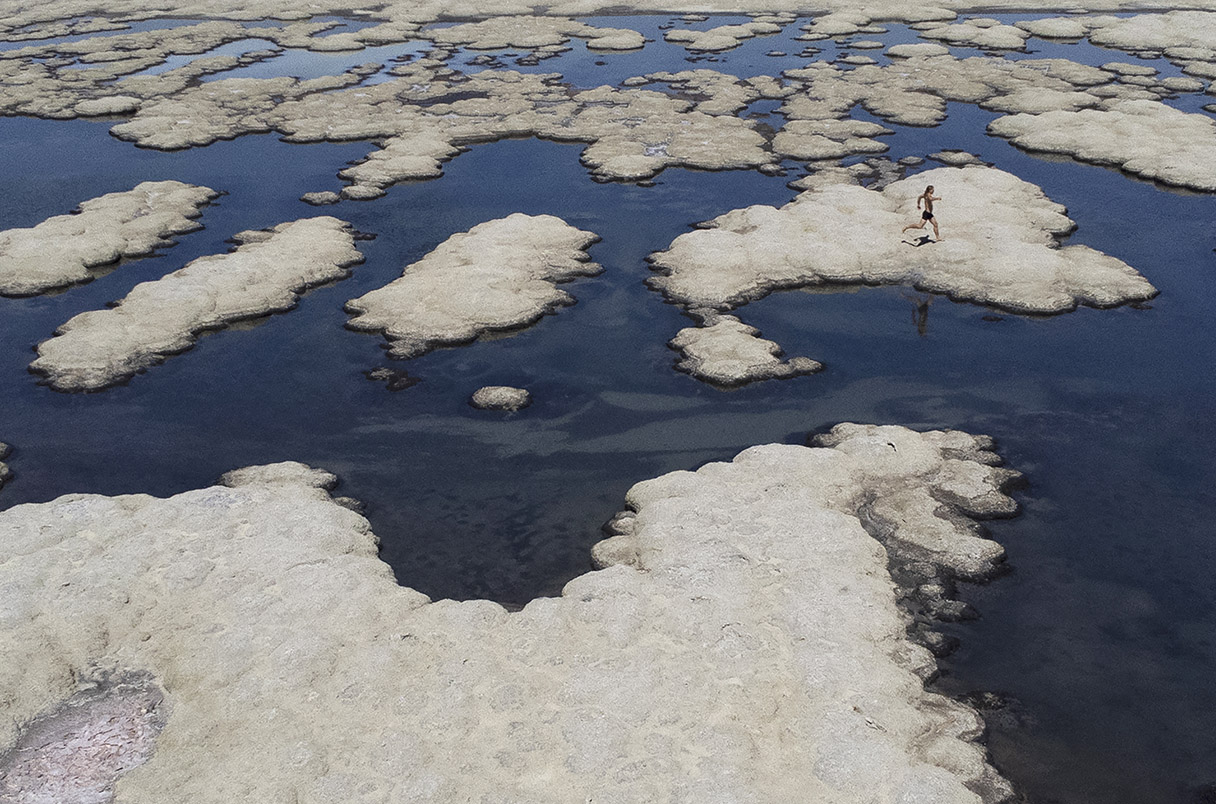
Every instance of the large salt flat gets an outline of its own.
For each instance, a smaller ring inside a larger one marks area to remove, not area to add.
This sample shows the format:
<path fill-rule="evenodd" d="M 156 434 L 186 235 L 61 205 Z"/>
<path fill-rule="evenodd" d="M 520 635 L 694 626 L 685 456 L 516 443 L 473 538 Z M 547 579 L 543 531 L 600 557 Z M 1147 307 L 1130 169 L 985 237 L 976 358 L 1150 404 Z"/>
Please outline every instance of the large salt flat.
<path fill-rule="evenodd" d="M 928 651 L 909 642 L 884 551 L 857 519 L 860 504 L 877 496 L 897 530 L 892 550 L 930 536 L 935 552 L 908 554 L 944 564 L 990 551 L 963 525 L 932 514 L 942 504 L 958 515 L 986 516 L 1011 510 L 1000 489 L 1016 472 L 996 467 L 989 441 L 959 432 L 916 433 L 905 428 L 840 425 L 817 448 L 775 445 L 748 450 L 733 461 L 663 476 L 633 487 L 613 538 L 596 555 L 605 569 L 570 581 L 560 598 L 539 598 L 514 615 L 487 601 L 435 601 L 395 583 L 365 519 L 330 500 L 331 475 L 292 462 L 231 472 L 223 485 L 166 498 L 76 495 L 0 513 L 0 535 L 11 556 L 0 568 L 8 625 L 1 633 L 0 695 L 10 702 L 0 723 L 0 744 L 11 745 L 23 722 L 73 695 L 80 679 L 146 673 L 163 691 L 168 708 L 160 735 L 138 730 L 114 737 L 114 750 L 151 756 L 113 786 L 119 801 L 347 800 L 356 795 L 392 800 L 565 802 L 576 796 L 615 801 L 750 800 L 981 802 L 1003 800 L 1009 789 L 973 741 L 982 728 L 975 712 L 923 687 L 935 665 Z M 47 790 L 72 789 L 52 761 L 45 779 L 17 793 L 35 800 Z M 17 773 L 55 743 L 10 756 L 0 771 Z M 911 483 L 940 498 L 910 499 L 903 490 Z"/>

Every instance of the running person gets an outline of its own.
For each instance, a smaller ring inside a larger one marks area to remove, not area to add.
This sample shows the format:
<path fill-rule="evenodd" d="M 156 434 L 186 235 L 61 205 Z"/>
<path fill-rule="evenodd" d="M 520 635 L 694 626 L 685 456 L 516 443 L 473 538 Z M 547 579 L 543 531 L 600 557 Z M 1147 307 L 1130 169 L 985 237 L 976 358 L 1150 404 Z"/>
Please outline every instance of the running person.
<path fill-rule="evenodd" d="M 933 195 L 934 186 L 929 185 L 921 196 L 917 196 L 917 208 L 920 209 L 924 203 L 920 222 L 903 227 L 901 231 L 905 232 L 911 229 L 923 229 L 926 223 L 931 223 L 933 228 L 935 240 L 941 241 L 938 225 L 933 213 L 933 202 L 942 199 Z"/>

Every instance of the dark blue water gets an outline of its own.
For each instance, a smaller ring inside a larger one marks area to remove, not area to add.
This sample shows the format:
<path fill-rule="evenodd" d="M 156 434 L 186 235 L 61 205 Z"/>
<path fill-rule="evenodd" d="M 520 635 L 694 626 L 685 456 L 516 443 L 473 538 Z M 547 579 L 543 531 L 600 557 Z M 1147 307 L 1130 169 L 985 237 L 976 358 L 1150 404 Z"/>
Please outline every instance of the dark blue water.
<path fill-rule="evenodd" d="M 826 362 L 823 374 L 721 392 L 676 372 L 665 342 L 690 321 L 644 286 L 647 256 L 699 221 L 747 204 L 790 201 L 789 177 L 668 170 L 651 187 L 591 182 L 578 160 L 582 147 L 521 139 L 477 146 L 448 164 L 442 180 L 394 186 L 384 199 L 317 209 L 297 201 L 302 192 L 337 187 L 336 170 L 370 151 L 369 143 L 293 146 L 259 135 L 174 154 L 140 150 L 108 137 L 106 124 L 0 118 L 0 228 L 32 225 L 92 197 L 151 179 L 189 180 L 227 192 L 201 218 L 205 227 L 154 258 L 134 261 L 65 294 L 0 301 L 0 438 L 16 446 L 0 508 L 74 492 L 170 494 L 206 485 L 233 467 L 291 459 L 325 467 L 342 477 L 340 492 L 361 499 L 399 581 L 437 597 L 489 597 L 512 605 L 555 592 L 588 567 L 588 548 L 634 481 L 731 457 L 747 445 L 775 441 L 803 443 L 808 433 L 845 420 L 956 428 L 996 435 L 1010 463 L 1030 476 L 1021 517 L 991 525 L 1010 555 L 1011 573 L 992 584 L 961 589 L 983 618 L 948 627 L 963 647 L 943 663 L 942 687 L 952 692 L 999 691 L 1011 702 L 989 716 L 993 758 L 1032 802 L 1191 802 L 1199 786 L 1216 780 L 1216 710 L 1213 703 L 1216 474 L 1216 346 L 1209 330 L 1216 287 L 1216 197 L 1173 192 L 1099 167 L 1035 158 L 983 133 L 993 114 L 951 103 L 947 120 L 935 129 L 892 126 L 891 158 L 964 148 L 1040 186 L 1080 224 L 1072 239 L 1126 260 L 1162 291 L 1146 309 L 1084 310 L 1052 318 L 1024 318 L 934 298 L 925 327 L 917 328 L 915 295 L 896 288 L 778 293 L 739 311 L 787 350 Z M 349 279 L 309 292 L 297 310 L 215 335 L 121 387 L 90 395 L 55 394 L 25 371 L 35 345 L 74 314 L 103 305 L 201 255 L 222 252 L 235 232 L 316 214 L 336 214 L 377 238 L 360 244 L 368 260 Z M 344 329 L 343 302 L 384 284 L 456 231 L 517 211 L 555 214 L 604 238 L 590 250 L 605 272 L 567 286 L 579 302 L 519 333 L 402 362 L 385 361 L 378 338 Z M 637 54 L 596 54 L 574 41 L 572 52 L 529 69 L 562 72 L 580 87 L 694 65 L 754 76 L 801 64 L 797 24 L 707 61 L 661 40 L 663 17 L 594 19 L 594 24 L 636 27 L 655 41 Z M 474 411 L 467 396 L 486 383 L 522 385 L 534 392 L 534 406 L 512 416 Z M 372 54 L 287 54 L 247 70 L 347 66 L 406 54 L 408 44 Z M 1031 48 L 1096 64 L 1128 56 L 1032 40 Z M 363 373 L 385 364 L 406 369 L 420 383 L 395 393 Z M 854 37 L 914 42 L 916 32 L 890 25 L 890 34 Z M 811 43 L 827 58 L 845 49 L 827 41 Z M 745 110 L 779 122 L 772 103 Z M 948 198 L 940 204 L 943 235 L 951 233 Z"/>

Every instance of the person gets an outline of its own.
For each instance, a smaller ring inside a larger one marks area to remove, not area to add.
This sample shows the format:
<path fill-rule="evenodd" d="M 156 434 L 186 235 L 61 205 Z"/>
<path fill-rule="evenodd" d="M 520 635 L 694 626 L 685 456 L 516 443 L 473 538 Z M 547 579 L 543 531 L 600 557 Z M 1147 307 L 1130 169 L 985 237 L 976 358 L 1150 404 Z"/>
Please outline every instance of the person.
<path fill-rule="evenodd" d="M 934 187 L 930 184 L 921 196 L 917 196 L 917 208 L 921 209 L 923 203 L 923 209 L 920 221 L 904 227 L 901 231 L 905 232 L 911 229 L 923 229 L 926 223 L 931 223 L 933 228 L 935 240 L 942 241 L 938 225 L 933 213 L 933 202 L 942 199 L 933 195 Z"/>

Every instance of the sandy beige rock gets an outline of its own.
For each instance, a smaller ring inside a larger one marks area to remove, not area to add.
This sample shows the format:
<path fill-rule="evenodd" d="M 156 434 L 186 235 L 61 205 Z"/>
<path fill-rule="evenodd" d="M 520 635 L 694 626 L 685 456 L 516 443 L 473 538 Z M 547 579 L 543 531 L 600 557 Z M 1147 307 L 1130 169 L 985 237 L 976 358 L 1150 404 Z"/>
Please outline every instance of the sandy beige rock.
<path fill-rule="evenodd" d="M 91 99 L 82 101 L 75 106 L 76 113 L 83 117 L 119 115 L 131 114 L 138 109 L 140 104 L 140 99 L 135 97 L 120 95 L 113 95 L 100 98 Z"/>
<path fill-rule="evenodd" d="M 384 333 L 391 356 L 410 359 L 439 346 L 468 342 L 485 333 L 530 325 L 547 313 L 575 302 L 572 296 L 557 286 L 578 277 L 595 275 L 603 269 L 590 261 L 585 250 L 599 236 L 576 228 L 553 216 L 516 214 L 483 223 L 466 232 L 453 235 L 420 260 L 406 267 L 400 279 L 348 302 L 345 309 L 353 315 L 347 326 L 360 331 Z"/>
<path fill-rule="evenodd" d="M 476 390 L 469 401 L 472 406 L 479 409 L 513 412 L 528 406 L 532 400 L 531 394 L 525 389 L 508 386 L 486 386 Z"/>
<path fill-rule="evenodd" d="M 769 35 L 781 32 L 782 25 L 772 22 L 752 21 L 744 24 L 718 26 L 707 30 L 677 29 L 667 31 L 664 36 L 666 41 L 678 44 L 693 52 L 719 52 L 735 48 L 744 40 L 760 35 Z"/>
<path fill-rule="evenodd" d="M 999 118 L 988 125 L 989 132 L 1009 139 L 1016 145 L 1027 150 L 1068 155 L 1082 161 L 1114 166 L 1144 178 L 1202 191 L 1216 191 L 1216 121 L 1205 115 L 1185 113 L 1153 100 L 1115 100 L 1102 110 L 1054 111 L 1039 115 L 1020 114 Z"/>
<path fill-rule="evenodd" d="M 1102 65 L 1101 69 L 1114 73 L 1120 76 L 1137 76 L 1152 77 L 1157 75 L 1157 69 L 1148 65 L 1123 62 L 1109 62 Z"/>
<path fill-rule="evenodd" d="M 948 42 L 951 44 L 981 48 L 987 50 L 1018 50 L 1023 48 L 1028 37 L 1028 32 L 1016 26 L 999 24 L 987 26 L 979 26 L 972 21 L 945 25 L 921 31 L 921 37 Z"/>
<path fill-rule="evenodd" d="M 565 18 L 529 15 L 494 17 L 477 22 L 470 22 L 428 31 L 427 35 L 438 44 L 460 46 L 481 50 L 498 50 L 511 48 L 535 49 L 550 45 L 565 44 L 572 37 L 585 39 L 589 48 L 603 50 L 631 50 L 643 47 L 646 41 L 643 35 L 633 30 L 616 28 L 600 28 Z"/>
<path fill-rule="evenodd" d="M 711 115 L 735 115 L 749 104 L 763 97 L 782 97 L 789 94 L 794 90 L 782 86 L 778 80 L 767 76 L 746 80 L 733 75 L 707 69 L 647 73 L 643 78 L 648 85 L 665 84 L 682 97 L 692 101 L 691 109 Z"/>
<path fill-rule="evenodd" d="M 814 163 L 808 166 L 813 170 L 807 175 L 791 182 L 786 186 L 799 191 L 820 188 L 836 184 L 863 185 L 875 190 L 882 189 L 893 182 L 903 178 L 909 165 L 924 163 L 924 159 L 919 157 L 904 157 L 896 163 L 884 157 L 871 157 L 845 166 L 828 162 Z M 910 159 L 920 160 L 912 163 Z"/>
<path fill-rule="evenodd" d="M 189 349 L 203 331 L 224 328 L 235 321 L 290 310 L 306 288 L 349 276 L 349 267 L 361 261 L 349 225 L 330 216 L 286 222 L 266 231 L 243 232 L 236 235 L 237 249 L 230 253 L 199 258 L 160 279 L 139 284 L 114 307 L 79 314 L 58 329 L 54 337 L 38 345 L 38 356 L 30 369 L 45 376 L 49 385 L 60 391 L 95 391 L 122 381 L 176 353 Z"/>
<path fill-rule="evenodd" d="M 149 255 L 157 249 L 173 245 L 175 236 L 202 228 L 197 221 L 203 207 L 220 194 L 212 189 L 174 181 L 143 182 L 131 190 L 107 194 L 81 203 L 78 213 L 52 217 L 32 228 L 0 231 L 0 294 L 17 296 L 34 295 L 92 279 L 90 269 L 127 259 Z"/>
<path fill-rule="evenodd" d="M 864 11 L 837 11 L 817 17 L 810 23 L 801 27 L 813 38 L 841 37 L 855 34 L 871 23 L 872 17 Z"/>
<path fill-rule="evenodd" d="M 875 123 L 850 119 L 840 120 L 791 120 L 774 137 L 772 147 L 776 153 L 796 159 L 818 160 L 823 159 L 838 159 L 852 154 L 879 153 L 886 151 L 889 146 L 873 138 L 894 133 L 893 131 Z"/>
<path fill-rule="evenodd" d="M 912 44 L 901 44 L 890 47 L 886 51 L 886 55 L 893 58 L 906 58 L 940 56 L 947 56 L 951 53 L 947 47 L 930 43 L 916 43 Z"/>
<path fill-rule="evenodd" d="M 1203 82 L 1197 79 L 1180 76 L 1172 76 L 1161 79 L 1160 85 L 1171 92 L 1180 93 L 1186 93 L 1201 92 L 1205 90 L 1206 86 Z"/>
<path fill-rule="evenodd" d="M 818 372 L 823 368 L 822 364 L 805 357 L 796 357 L 783 362 L 781 348 L 775 342 L 761 338 L 758 330 L 729 315 L 713 315 L 699 326 L 682 329 L 668 345 L 681 353 L 681 358 L 676 365 L 677 369 L 688 373 L 700 380 L 722 387 L 734 387 L 765 379 L 781 379 Z"/>
<path fill-rule="evenodd" d="M 1091 27 L 1082 20 L 1072 17 L 1052 17 L 1033 20 L 1020 21 L 1013 23 L 1033 36 L 1050 39 L 1083 39 L 1088 33 Z"/>
<path fill-rule="evenodd" d="M 933 126 L 946 118 L 946 101 L 982 104 L 993 108 L 1028 109 L 1076 108 L 1099 102 L 1083 93 L 1113 80 L 1109 72 L 1061 59 L 1020 60 L 1015 62 L 993 57 L 972 57 L 962 60 L 913 44 L 896 63 L 883 67 L 872 65 L 844 71 L 822 61 L 783 74 L 800 89 L 787 98 L 781 112 L 790 119 L 844 119 L 854 105 L 860 104 L 868 111 L 890 121 L 906 125 Z"/>
<path fill-rule="evenodd" d="M 958 167 L 969 165 L 986 165 L 987 163 L 978 156 L 965 151 L 957 150 L 944 150 L 928 155 L 929 158 L 949 166 Z"/>
<path fill-rule="evenodd" d="M 674 301 L 688 306 L 729 309 L 778 289 L 823 284 L 899 284 L 1020 312 L 1059 313 L 1084 305 L 1102 307 L 1151 298 L 1157 291 L 1129 265 L 1084 246 L 1059 247 L 1057 238 L 1075 228 L 1061 206 L 1048 200 L 1037 187 L 992 167 L 939 168 L 889 185 L 880 192 L 839 183 L 803 193 L 785 207 L 754 206 L 731 211 L 674 240 L 668 250 L 651 255 L 653 267 L 662 273 L 648 281 Z M 900 228 L 919 219 L 915 199 L 930 183 L 941 200 L 935 207 L 945 241 L 917 249 L 900 237 Z"/>
<path fill-rule="evenodd" d="M 1159 14 L 1139 14 L 1124 18 L 1108 18 L 1090 33 L 1090 41 L 1101 46 L 1136 52 L 1149 51 L 1163 51 L 1168 48 L 1185 47 L 1212 48 L 1216 40 L 1216 14 L 1210 9 L 1206 11 L 1192 11 L 1174 10 Z"/>
<path fill-rule="evenodd" d="M 150 759 L 113 783 L 116 801 L 454 801 L 708 801 L 975 804 L 998 801 L 1010 792 L 975 741 L 983 727 L 975 711 L 924 688 L 935 662 L 927 651 L 907 641 L 908 616 L 897 606 L 888 560 L 922 553 L 942 566 L 1000 552 L 971 531 L 963 513 L 985 516 L 1012 509 L 1000 490 L 1016 473 L 999 468 L 986 440 L 955 432 L 916 433 L 902 428 L 841 425 L 823 438 L 830 447 L 762 446 L 692 472 L 676 472 L 635 486 L 599 558 L 629 560 L 572 580 L 560 598 L 538 599 L 514 614 L 486 601 L 434 601 L 396 584 L 366 520 L 329 498 L 334 477 L 294 463 L 230 473 L 219 486 L 170 497 L 73 495 L 0 513 L 7 560 L 0 567 L 0 650 L 9 660 L 0 665 L 0 753 L 15 744 L 22 723 L 55 709 L 76 692 L 79 679 L 137 668 L 163 690 L 167 715 Z M 863 507 L 876 501 L 895 522 L 872 516 L 885 549 L 862 526 Z M 907 496 L 917 487 L 942 499 Z"/>
<path fill-rule="evenodd" d="M 329 191 L 323 191 L 321 192 L 312 192 L 303 194 L 300 198 L 300 200 L 311 205 L 318 206 L 329 205 L 337 203 L 341 200 L 341 196 L 337 193 Z"/>

